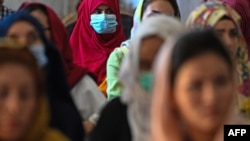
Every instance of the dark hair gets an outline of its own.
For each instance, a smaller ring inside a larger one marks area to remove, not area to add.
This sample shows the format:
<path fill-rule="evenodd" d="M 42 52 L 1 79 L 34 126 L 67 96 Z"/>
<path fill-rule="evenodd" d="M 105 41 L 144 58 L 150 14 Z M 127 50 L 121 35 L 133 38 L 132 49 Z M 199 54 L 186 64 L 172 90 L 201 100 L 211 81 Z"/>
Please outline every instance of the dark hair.
<path fill-rule="evenodd" d="M 174 16 L 180 18 L 181 16 L 179 10 L 178 4 L 177 4 L 176 0 L 144 0 L 142 6 L 141 18 L 142 18 L 145 11 L 148 6 L 149 5 L 153 2 L 158 1 L 164 1 L 169 2 L 172 6 L 174 10 Z"/>
<path fill-rule="evenodd" d="M 221 41 L 212 30 L 207 30 L 203 31 L 193 31 L 181 37 L 174 46 L 171 58 L 170 82 L 171 86 L 173 86 L 175 81 L 175 78 L 181 66 L 187 61 L 195 57 L 209 52 L 214 53 L 220 56 L 227 64 L 230 70 L 233 70 L 233 62 L 230 56 L 229 52 Z"/>
<path fill-rule="evenodd" d="M 47 11 L 45 6 L 40 4 L 31 4 L 21 9 L 23 11 L 30 13 L 34 11 L 39 10 L 45 14 L 47 16 L 48 16 Z"/>
<path fill-rule="evenodd" d="M 231 17 L 224 15 L 226 16 L 224 16 L 219 20 L 232 20 L 232 18 L 229 18 Z"/>

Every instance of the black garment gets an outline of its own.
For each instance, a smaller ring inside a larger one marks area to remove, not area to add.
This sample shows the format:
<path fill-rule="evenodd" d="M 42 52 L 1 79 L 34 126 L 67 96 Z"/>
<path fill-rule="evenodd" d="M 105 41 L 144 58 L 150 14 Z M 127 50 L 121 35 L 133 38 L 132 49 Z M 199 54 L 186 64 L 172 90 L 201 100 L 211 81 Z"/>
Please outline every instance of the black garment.
<path fill-rule="evenodd" d="M 133 25 L 133 17 L 129 15 L 123 14 L 121 14 L 121 20 L 123 28 L 124 33 L 126 37 L 126 39 L 129 39 L 130 37 L 131 32 L 130 32 Z"/>
<path fill-rule="evenodd" d="M 84 131 L 82 125 L 82 120 L 80 115 L 71 97 L 70 92 L 65 73 L 63 64 L 59 53 L 55 47 L 53 46 L 46 46 L 46 54 L 49 60 L 49 62 L 45 69 L 46 70 L 48 95 L 51 113 L 51 126 L 60 130 L 66 135 L 73 141 L 79 141 L 83 140 L 84 136 Z"/>
<path fill-rule="evenodd" d="M 45 47 L 45 52 L 48 59 L 48 63 L 44 69 L 45 70 L 45 74 L 48 98 L 50 111 L 50 124 L 52 127 L 57 129 L 63 133 L 73 141 L 82 141 L 84 138 L 84 132 L 82 124 L 82 119 L 75 106 L 71 97 L 69 87 L 67 83 L 64 67 L 61 57 L 56 47 L 50 42 L 45 38 L 44 31 L 40 23 L 33 17 L 23 12 L 18 12 L 13 14 L 12 14 L 3 19 L 3 20 L 0 24 L 0 37 L 5 37 L 8 31 L 12 24 L 19 21 L 25 21 L 29 23 L 34 26 L 34 27 L 38 32 L 39 36 L 42 40 Z"/>
<path fill-rule="evenodd" d="M 101 114 L 100 118 L 97 124 L 90 137 L 90 141 L 130 141 L 132 140 L 130 128 L 128 123 L 127 112 L 127 106 L 121 103 L 120 98 L 116 98 L 106 105 Z"/>
<path fill-rule="evenodd" d="M 126 39 L 129 39 L 130 37 L 130 32 L 133 25 L 133 17 L 125 14 L 121 14 L 121 20 L 124 33 L 124 34 L 126 37 Z M 66 28 L 68 32 L 68 33 L 70 37 L 72 33 L 76 23 L 75 21 L 74 23 L 72 23 L 66 27 Z"/>
<path fill-rule="evenodd" d="M 72 33 L 76 23 L 75 21 L 74 23 L 72 23 L 66 27 L 67 31 L 69 36 L 71 36 Z"/>

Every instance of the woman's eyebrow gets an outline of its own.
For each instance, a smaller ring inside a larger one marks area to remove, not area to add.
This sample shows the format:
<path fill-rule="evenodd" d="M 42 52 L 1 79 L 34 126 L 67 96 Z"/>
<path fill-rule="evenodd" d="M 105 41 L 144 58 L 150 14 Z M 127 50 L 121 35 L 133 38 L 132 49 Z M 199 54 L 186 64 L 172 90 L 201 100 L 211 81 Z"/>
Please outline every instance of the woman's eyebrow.
<path fill-rule="evenodd" d="M 160 14 L 162 13 L 156 10 L 153 10 L 151 12 L 153 13 Z"/>

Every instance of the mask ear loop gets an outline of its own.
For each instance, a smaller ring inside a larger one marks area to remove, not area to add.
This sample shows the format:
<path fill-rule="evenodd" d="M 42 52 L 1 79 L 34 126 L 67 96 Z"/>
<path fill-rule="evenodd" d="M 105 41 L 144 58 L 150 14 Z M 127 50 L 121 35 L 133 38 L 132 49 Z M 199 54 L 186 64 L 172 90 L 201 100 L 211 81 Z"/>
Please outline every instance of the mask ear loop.
<path fill-rule="evenodd" d="M 37 62 L 40 68 L 41 66 L 42 68 L 46 66 L 48 63 L 48 59 L 46 55 L 46 51 L 44 46 L 41 44 L 42 45 L 38 44 L 36 45 L 31 46 L 28 48 L 31 53 L 33 54 L 36 59 Z"/>

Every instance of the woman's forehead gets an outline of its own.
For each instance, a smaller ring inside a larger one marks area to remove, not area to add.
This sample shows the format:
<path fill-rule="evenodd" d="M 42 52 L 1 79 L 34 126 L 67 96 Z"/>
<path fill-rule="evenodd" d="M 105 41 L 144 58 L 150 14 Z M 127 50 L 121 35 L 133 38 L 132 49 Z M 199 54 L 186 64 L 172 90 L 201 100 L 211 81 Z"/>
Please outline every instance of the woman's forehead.
<path fill-rule="evenodd" d="M 28 21 L 24 20 L 19 20 L 14 22 L 13 22 L 9 28 L 8 31 L 13 30 L 14 27 L 15 29 L 15 30 L 19 30 L 26 31 L 30 30 L 34 31 L 38 32 L 37 31 L 34 25 Z M 17 28 L 15 28 L 16 26 Z M 23 28 L 20 28 L 21 27 Z"/>
<path fill-rule="evenodd" d="M 91 13 L 92 12 L 98 8 L 102 7 L 100 8 L 104 9 L 105 7 L 106 9 L 110 8 L 114 13 L 116 13 L 119 11 L 115 10 L 119 8 L 119 7 L 118 3 L 117 5 L 116 2 L 112 0 L 113 1 L 107 0 L 97 0 L 97 2 L 93 2 L 94 0 L 92 2 L 91 8 L 92 9 Z"/>

